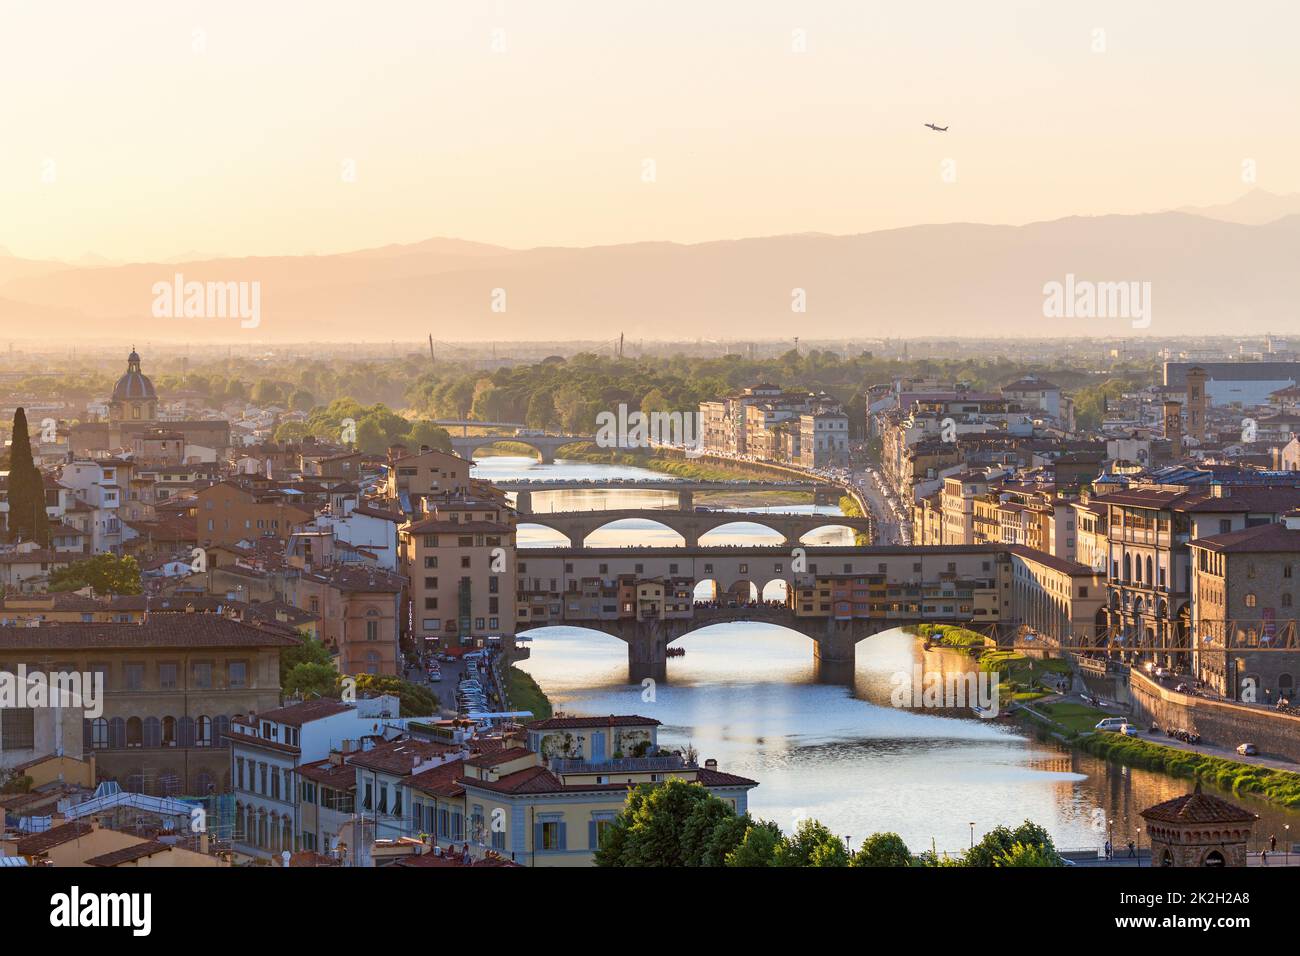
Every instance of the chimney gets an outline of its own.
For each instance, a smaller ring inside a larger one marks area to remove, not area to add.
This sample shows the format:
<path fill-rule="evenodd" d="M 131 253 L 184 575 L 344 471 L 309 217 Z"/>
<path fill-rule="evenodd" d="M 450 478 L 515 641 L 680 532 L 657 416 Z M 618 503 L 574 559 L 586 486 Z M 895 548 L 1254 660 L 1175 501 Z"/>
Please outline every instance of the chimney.
<path fill-rule="evenodd" d="M 716 759 L 712 758 L 707 758 L 704 764 L 704 769 L 712 771 L 717 771 L 718 767 L 718 763 Z"/>

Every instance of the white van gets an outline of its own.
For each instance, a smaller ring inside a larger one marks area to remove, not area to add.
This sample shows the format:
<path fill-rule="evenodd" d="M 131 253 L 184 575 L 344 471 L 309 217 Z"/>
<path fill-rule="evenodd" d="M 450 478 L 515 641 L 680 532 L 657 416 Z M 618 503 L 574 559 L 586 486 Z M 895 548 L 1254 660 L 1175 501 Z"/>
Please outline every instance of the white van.
<path fill-rule="evenodd" d="M 1109 717 L 1102 720 L 1096 724 L 1095 729 L 1099 731 L 1120 731 L 1128 722 L 1127 718 L 1121 717 Z"/>

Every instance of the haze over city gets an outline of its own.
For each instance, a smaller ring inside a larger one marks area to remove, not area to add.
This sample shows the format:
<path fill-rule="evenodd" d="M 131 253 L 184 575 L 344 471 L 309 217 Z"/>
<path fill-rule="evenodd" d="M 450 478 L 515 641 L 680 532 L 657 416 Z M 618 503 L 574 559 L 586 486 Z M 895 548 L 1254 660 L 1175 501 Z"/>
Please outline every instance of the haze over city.
<path fill-rule="evenodd" d="M 202 328 L 200 338 L 345 339 L 359 316 L 389 321 L 396 336 L 417 339 L 437 317 L 457 326 L 437 338 L 462 340 L 495 287 L 512 293 L 513 303 L 494 319 L 510 337 L 534 337 L 538 323 L 570 328 L 613 320 L 639 338 L 679 335 L 706 315 L 751 316 L 755 335 L 781 336 L 792 287 L 807 289 L 807 324 L 826 334 L 891 332 L 890 323 L 928 323 L 937 334 L 983 334 L 1035 307 L 1043 284 L 1071 272 L 1098 280 L 1152 280 L 1164 319 L 1209 333 L 1224 316 L 1262 332 L 1291 296 L 1281 265 L 1296 258 L 1300 136 L 1288 122 L 1297 73 L 1291 43 L 1300 13 L 1289 3 L 1259 3 L 1223 16 L 1214 5 L 1092 4 L 1085 10 L 1041 4 L 627 4 L 413 4 L 361 17 L 354 3 L 315 3 L 308 13 L 253 4 L 147 3 L 129 23 L 103 5 L 23 4 L 8 10 L 0 45 L 0 81 L 25 93 L 0 105 L 10 145 L 0 155 L 1 247 L 20 262 L 0 256 L 0 318 L 63 317 L 52 334 L 111 333 L 147 312 L 151 287 L 176 263 L 193 280 L 261 281 L 267 321 L 254 331 Z M 193 324 L 161 324 L 158 338 L 193 339 Z M 367 249 L 355 262 L 263 258 L 338 255 Z M 87 271 L 41 282 L 64 262 Z M 959 302 L 970 314 L 943 326 Z M 1170 209 L 1213 219 L 1189 224 Z M 1105 255 L 1122 250 L 1127 272 Z"/>

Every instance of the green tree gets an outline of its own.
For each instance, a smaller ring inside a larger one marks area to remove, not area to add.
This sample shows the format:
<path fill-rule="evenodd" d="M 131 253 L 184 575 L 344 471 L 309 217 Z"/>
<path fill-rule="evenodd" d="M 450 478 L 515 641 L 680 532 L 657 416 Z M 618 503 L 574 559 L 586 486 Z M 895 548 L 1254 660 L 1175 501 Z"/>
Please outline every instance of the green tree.
<path fill-rule="evenodd" d="M 49 531 L 46 510 L 43 478 L 33 459 L 30 443 L 29 428 L 24 408 L 18 407 L 14 413 L 8 471 L 8 533 L 11 540 L 35 541 L 40 547 L 49 547 Z"/>
<path fill-rule="evenodd" d="M 989 867 L 997 865 L 996 861 L 1010 853 L 1018 843 L 1025 846 L 1043 848 L 1055 852 L 1053 841 L 1045 829 L 1039 825 L 1027 820 L 1013 830 L 1005 826 L 1000 826 L 989 832 L 977 843 L 962 856 L 962 864 L 966 866 Z"/>
<path fill-rule="evenodd" d="M 747 829 L 739 845 L 725 857 L 725 862 L 727 867 L 764 867 L 774 865 L 777 850 L 782 843 L 781 831 L 775 823 L 759 820 Z"/>
<path fill-rule="evenodd" d="M 405 443 L 413 450 L 425 445 L 435 450 L 447 452 L 451 452 L 451 442 L 450 437 L 446 429 L 427 420 L 418 420 L 412 424 Z"/>
<path fill-rule="evenodd" d="M 420 717 L 435 716 L 438 711 L 439 701 L 437 695 L 423 687 L 394 676 L 359 674 L 355 676 L 355 687 L 359 696 L 371 697 L 386 694 L 396 695 L 400 701 L 400 717 Z M 343 679 L 340 675 L 340 685 Z"/>
<path fill-rule="evenodd" d="M 1049 845 L 1031 845 L 1017 842 L 1007 851 L 995 858 L 993 865 L 997 867 L 1063 867 L 1065 863 L 1058 853 Z"/>
<path fill-rule="evenodd" d="M 646 867 L 687 866 L 688 853 L 682 842 L 687 822 L 701 805 L 715 799 L 699 784 L 678 779 L 671 779 L 660 785 L 643 784 L 632 792 L 641 791 L 641 796 L 634 800 L 632 794 L 611 828 L 616 831 L 623 830 L 616 837 L 611 835 L 608 850 L 603 842 L 596 861 L 599 866 Z M 702 846 L 703 840 L 696 836 L 696 845 Z"/>
<path fill-rule="evenodd" d="M 708 799 L 698 803 L 687 818 L 682 828 L 681 839 L 684 865 L 694 867 L 710 865 L 707 859 L 711 854 L 715 831 L 718 826 L 736 818 L 735 811 L 730 805 L 719 799 L 710 795 Z"/>
<path fill-rule="evenodd" d="M 298 443 L 311 434 L 310 426 L 303 422 L 285 422 L 277 427 L 273 435 L 273 441 L 280 443 Z"/>
<path fill-rule="evenodd" d="M 699 865 L 705 867 L 721 867 L 726 865 L 728 856 L 741 845 L 749 828 L 754 825 L 754 820 L 747 814 L 740 816 L 733 813 L 715 825 L 701 853 Z"/>
<path fill-rule="evenodd" d="M 855 867 L 904 867 L 912 865 L 913 861 L 908 847 L 898 834 L 891 832 L 879 832 L 867 837 L 852 858 L 849 865 Z"/>
<path fill-rule="evenodd" d="M 301 644 L 283 650 L 280 655 L 280 681 L 283 688 L 289 672 L 295 667 L 302 664 L 323 665 L 334 669 L 332 656 L 323 643 L 305 632 L 300 632 Z"/>
<path fill-rule="evenodd" d="M 831 832 L 825 825 L 811 818 L 804 818 L 792 836 L 783 840 L 776 849 L 773 865 L 781 867 L 830 867 L 847 866 L 849 862 L 849 853 L 842 840 Z"/>
<path fill-rule="evenodd" d="M 90 586 L 98 594 L 129 595 L 142 593 L 139 565 L 134 557 L 105 553 L 72 563 L 68 567 L 55 570 L 50 577 L 49 590 L 53 592 L 74 591 Z"/>
<path fill-rule="evenodd" d="M 287 671 L 281 680 L 282 693 L 287 696 L 301 697 L 305 699 L 321 697 L 339 697 L 339 673 L 332 664 L 310 663 L 297 663 Z"/>

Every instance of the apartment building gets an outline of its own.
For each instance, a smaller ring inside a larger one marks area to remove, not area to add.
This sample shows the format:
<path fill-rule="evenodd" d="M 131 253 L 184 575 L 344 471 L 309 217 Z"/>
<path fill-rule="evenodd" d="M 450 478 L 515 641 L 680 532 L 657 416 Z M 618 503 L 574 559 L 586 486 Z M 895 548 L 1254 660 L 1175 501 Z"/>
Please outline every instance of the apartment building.
<path fill-rule="evenodd" d="M 1217 484 L 1209 488 L 1136 483 L 1126 489 L 1093 497 L 1089 503 L 1107 509 L 1109 593 L 1108 614 L 1111 627 L 1117 630 L 1116 642 L 1134 659 L 1187 668 L 1191 649 L 1192 562 L 1189 541 L 1279 522 L 1284 514 L 1300 505 L 1300 488 Z"/>
<path fill-rule="evenodd" d="M 313 511 L 295 501 L 295 496 L 271 489 L 258 490 L 249 483 L 227 480 L 199 490 L 189 511 L 195 521 L 196 537 L 200 546 L 227 545 L 268 536 L 283 544 L 294 530 L 312 521 Z"/>
<path fill-rule="evenodd" d="M 388 732 L 401 732 L 405 725 L 399 718 L 399 700 L 388 695 L 350 703 L 329 699 L 318 699 L 268 708 L 235 717 L 223 733 L 229 752 L 226 776 L 232 783 L 235 811 L 232 845 L 240 854 L 259 859 L 273 859 L 280 854 L 303 848 L 299 835 L 304 831 L 300 810 L 301 787 L 306 783 L 299 768 L 327 758 L 333 749 L 366 737 L 381 737 Z"/>
<path fill-rule="evenodd" d="M 1193 603 L 1193 631 L 1199 639 L 1193 646 L 1192 668 L 1197 677 L 1219 693 L 1232 698 L 1272 704 L 1280 699 L 1295 700 L 1296 680 L 1300 675 L 1300 642 L 1297 638 L 1297 569 L 1300 564 L 1300 512 L 1290 512 L 1277 523 L 1259 524 L 1190 541 Z"/>
<path fill-rule="evenodd" d="M 82 720 L 83 748 L 94 753 L 101 774 L 119 781 L 124 789 L 158 796 L 206 795 L 231 789 L 230 764 L 223 734 L 236 716 L 279 705 L 279 654 L 300 642 L 284 628 L 243 623 L 214 613 L 153 614 L 138 623 L 43 623 L 39 626 L 0 626 L 0 668 L 16 673 L 19 663 L 31 670 L 103 675 L 103 714 Z M 6 708 L 0 720 L 26 728 L 35 720 L 33 712 Z M 65 738 L 64 749 L 73 751 L 71 739 Z"/>
<path fill-rule="evenodd" d="M 395 446 L 389 449 L 383 493 L 389 509 L 396 508 L 408 515 L 417 515 L 429 510 L 422 503 L 423 498 L 443 498 L 469 495 L 474 488 L 469 475 L 474 462 L 449 453 L 429 449 L 423 445 L 417 454 L 408 454 L 405 446 Z"/>
<path fill-rule="evenodd" d="M 1029 547 L 1014 545 L 1008 548 L 1011 566 L 1011 620 L 1023 625 L 1032 636 L 1051 648 L 1075 646 L 1087 647 L 1096 646 L 1107 625 L 1105 609 L 1107 599 L 1105 574 L 1082 564 Z"/>
<path fill-rule="evenodd" d="M 400 641 L 402 636 L 407 585 L 406 576 L 363 564 L 338 564 L 293 572 L 285 575 L 286 601 L 320 620 L 318 635 L 326 647 L 337 653 L 337 668 L 344 674 L 400 675 Z"/>
<path fill-rule="evenodd" d="M 515 520 L 513 511 L 499 499 L 455 498 L 425 499 L 431 510 L 399 528 L 400 567 L 410 581 L 411 618 L 416 638 L 452 644 L 469 642 L 513 633 L 516 617 Z"/>

